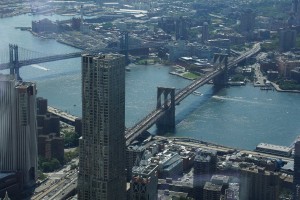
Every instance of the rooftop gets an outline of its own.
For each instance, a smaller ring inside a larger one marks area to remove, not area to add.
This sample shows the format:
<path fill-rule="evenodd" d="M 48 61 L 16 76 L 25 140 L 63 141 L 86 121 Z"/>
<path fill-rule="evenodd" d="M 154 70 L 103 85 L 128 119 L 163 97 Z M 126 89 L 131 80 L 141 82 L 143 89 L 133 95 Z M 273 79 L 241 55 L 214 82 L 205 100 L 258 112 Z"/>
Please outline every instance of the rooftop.
<path fill-rule="evenodd" d="M 135 174 L 143 175 L 148 176 L 157 168 L 157 165 L 148 165 L 146 166 L 134 166 L 132 169 L 132 173 Z"/>
<path fill-rule="evenodd" d="M 6 74 L 1 74 L 0 72 L 0 81 L 8 81 L 15 80 L 15 79 L 14 75 Z"/>
<path fill-rule="evenodd" d="M 215 184 L 222 184 L 220 185 L 224 184 L 228 184 L 229 180 L 229 176 L 221 175 L 213 175 L 211 178 L 211 182 Z"/>
<path fill-rule="evenodd" d="M 217 191 L 221 191 L 222 187 L 222 185 L 215 184 L 211 182 L 206 182 L 204 188 L 204 190 Z"/>
<path fill-rule="evenodd" d="M 2 179 L 12 175 L 16 175 L 15 174 L 14 172 L 0 172 L 0 179 Z"/>

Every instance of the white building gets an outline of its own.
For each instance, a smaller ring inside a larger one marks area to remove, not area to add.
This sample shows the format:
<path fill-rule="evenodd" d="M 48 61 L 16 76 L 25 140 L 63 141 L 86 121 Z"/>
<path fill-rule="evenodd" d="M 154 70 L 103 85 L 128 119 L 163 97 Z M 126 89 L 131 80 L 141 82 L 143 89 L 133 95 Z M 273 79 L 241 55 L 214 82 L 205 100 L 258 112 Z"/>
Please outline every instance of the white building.
<path fill-rule="evenodd" d="M 0 171 L 19 171 L 22 173 L 23 183 L 24 187 L 29 187 L 35 184 L 37 167 L 37 136 L 36 113 L 36 84 L 29 82 L 18 82 L 13 75 L 6 75 L 0 74 L 0 144 Z"/>

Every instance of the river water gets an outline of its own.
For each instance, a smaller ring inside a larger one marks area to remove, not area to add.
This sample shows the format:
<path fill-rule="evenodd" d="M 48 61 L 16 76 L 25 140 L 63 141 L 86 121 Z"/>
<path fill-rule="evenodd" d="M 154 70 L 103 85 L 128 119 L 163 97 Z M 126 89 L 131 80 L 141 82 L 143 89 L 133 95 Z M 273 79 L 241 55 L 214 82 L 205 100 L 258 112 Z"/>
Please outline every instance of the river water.
<path fill-rule="evenodd" d="M 178 136 L 191 137 L 210 142 L 246 149 L 254 149 L 258 143 L 263 142 L 289 146 L 300 133 L 300 94 L 286 93 L 281 93 L 273 91 L 263 91 L 250 84 L 245 86 L 224 88 L 217 91 L 212 85 L 206 85 L 198 89 L 203 95 L 191 95 L 176 107 L 176 132 L 167 134 L 171 136 Z M 37 82 L 38 95 L 48 99 L 48 104 L 75 115 L 81 116 L 81 67 L 80 58 L 72 59 L 24 67 L 20 70 L 23 80 Z M 154 109 L 156 105 L 156 86 L 173 87 L 180 89 L 191 82 L 168 73 L 174 69 L 170 67 L 157 64 L 145 66 L 141 65 L 130 65 L 131 72 L 126 72 L 126 126 L 130 127 Z M 18 26 L 31 26 L 31 21 L 43 19 L 43 16 L 32 16 L 24 15 L 10 18 L 0 19 L 0 61 L 6 59 L 9 43 L 17 44 L 21 47 L 45 54 L 52 54 L 75 52 L 79 50 L 59 43 L 53 40 L 47 40 L 34 37 L 30 32 L 14 29 Z M 52 20 L 70 18 L 54 15 L 46 16 Z"/>

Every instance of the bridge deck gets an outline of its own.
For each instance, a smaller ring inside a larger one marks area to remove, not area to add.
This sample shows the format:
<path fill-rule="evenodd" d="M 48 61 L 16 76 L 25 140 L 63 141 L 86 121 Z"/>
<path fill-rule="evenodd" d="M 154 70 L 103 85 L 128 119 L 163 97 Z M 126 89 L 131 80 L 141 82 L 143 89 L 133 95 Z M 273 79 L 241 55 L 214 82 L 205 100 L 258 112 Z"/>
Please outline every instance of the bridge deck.
<path fill-rule="evenodd" d="M 49 112 L 59 117 L 61 118 L 59 119 L 64 119 L 61 121 L 68 122 L 68 120 L 70 124 L 74 125 L 75 121 L 75 119 L 79 118 L 78 117 L 70 114 L 68 113 L 53 107 L 49 106 L 47 107 L 48 111 Z"/>

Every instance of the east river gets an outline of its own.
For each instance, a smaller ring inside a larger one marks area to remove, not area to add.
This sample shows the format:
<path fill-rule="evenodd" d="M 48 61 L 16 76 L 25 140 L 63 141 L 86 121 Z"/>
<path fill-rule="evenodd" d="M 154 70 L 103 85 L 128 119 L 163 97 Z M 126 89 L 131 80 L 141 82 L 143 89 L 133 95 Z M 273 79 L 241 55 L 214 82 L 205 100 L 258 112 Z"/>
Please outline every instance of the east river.
<path fill-rule="evenodd" d="M 300 133 L 300 94 L 292 93 L 281 93 L 274 91 L 263 91 L 249 83 L 245 86 L 224 88 L 216 91 L 212 85 L 206 85 L 198 89 L 203 95 L 191 95 L 183 101 L 176 108 L 176 132 L 168 135 L 173 136 L 191 137 L 210 142 L 246 149 L 254 149 L 258 143 L 263 142 L 275 144 L 289 146 Z M 24 81 L 36 81 L 38 89 L 38 95 L 49 100 L 47 104 L 81 117 L 81 58 L 72 59 L 23 67 L 20 74 Z M 141 119 L 154 109 L 156 105 L 156 86 L 173 87 L 180 89 L 191 82 L 168 73 L 174 69 L 157 64 L 145 66 L 130 65 L 131 72 L 126 72 L 126 126 L 130 127 Z M 45 54 L 51 55 L 61 53 L 77 52 L 79 50 L 59 43 L 53 40 L 46 40 L 34 36 L 29 32 L 15 29 L 15 27 L 23 26 L 30 27 L 32 20 L 44 19 L 43 16 L 24 16 L 0 19 L 0 61 L 6 59 L 9 43 L 16 44 L 21 47 Z M 46 16 L 52 20 L 70 18 L 70 17 L 55 16 Z M 7 73 L 6 70 L 0 73 Z"/>

